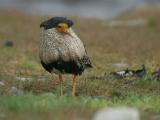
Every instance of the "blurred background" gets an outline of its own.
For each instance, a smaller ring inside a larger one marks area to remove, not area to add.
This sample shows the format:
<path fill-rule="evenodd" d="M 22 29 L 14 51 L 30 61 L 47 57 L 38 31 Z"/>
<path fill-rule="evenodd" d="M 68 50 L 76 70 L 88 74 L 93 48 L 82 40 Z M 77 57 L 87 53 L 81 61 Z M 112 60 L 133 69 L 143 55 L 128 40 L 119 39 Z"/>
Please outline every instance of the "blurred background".
<path fill-rule="evenodd" d="M 160 3 L 160 0 L 1 0 L 0 3 L 0 9 L 15 9 L 23 11 L 34 14 L 47 15 L 75 16 L 85 17 L 90 18 L 90 17 L 94 18 L 98 18 L 102 19 L 111 18 L 133 10 L 140 6 L 151 5 L 156 5 Z"/>
<path fill-rule="evenodd" d="M 134 107 L 137 109 L 133 114 L 136 112 L 142 116 L 142 120 L 160 120 L 160 36 L 160 0 L 0 0 L 0 120 L 53 120 L 54 117 L 57 120 L 93 120 L 95 113 L 104 108 L 121 106 Z M 40 23 L 54 16 L 65 16 L 71 18 L 75 23 L 73 27 L 76 33 L 84 43 L 88 52 L 88 54 L 95 68 L 86 70 L 84 74 L 80 77 L 77 86 L 77 99 L 71 98 L 72 82 L 70 76 L 65 75 L 64 82 L 64 90 L 65 94 L 64 97 L 59 97 L 60 93 L 59 81 L 57 81 L 57 76 L 52 76 L 42 68 L 39 57 Z M 142 77 L 132 75 L 127 77 L 118 76 L 112 73 L 123 73 L 129 69 L 132 71 L 142 71 Z M 142 69 L 141 65 L 145 65 L 146 69 Z M 131 119 L 134 120 L 141 120 L 139 119 Z"/>

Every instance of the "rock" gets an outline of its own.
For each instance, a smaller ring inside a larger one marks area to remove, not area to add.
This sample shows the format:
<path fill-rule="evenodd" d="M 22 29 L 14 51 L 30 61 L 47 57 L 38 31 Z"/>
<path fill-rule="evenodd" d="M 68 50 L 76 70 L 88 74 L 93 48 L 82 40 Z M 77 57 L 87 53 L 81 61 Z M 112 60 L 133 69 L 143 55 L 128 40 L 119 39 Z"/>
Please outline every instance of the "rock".
<path fill-rule="evenodd" d="M 42 81 L 46 81 L 48 79 L 45 77 L 39 77 L 25 76 L 19 76 L 15 77 L 16 80 L 23 81 L 35 81 L 33 80 Z"/>
<path fill-rule="evenodd" d="M 124 107 L 119 107 L 115 108 L 110 108 L 104 109 L 100 111 L 97 112 L 94 117 L 93 120 L 140 120 L 140 115 L 138 110 L 134 108 Z"/>
<path fill-rule="evenodd" d="M 45 77 L 38 77 L 37 80 L 40 81 L 46 81 L 48 79 Z"/>
<path fill-rule="evenodd" d="M 14 45 L 13 41 L 7 40 L 6 42 L 5 40 L 4 46 L 9 47 L 13 47 Z"/>
<path fill-rule="evenodd" d="M 0 86 L 5 86 L 5 85 L 1 80 L 0 82 Z"/>
<path fill-rule="evenodd" d="M 17 77 L 14 79 L 21 81 L 33 81 L 33 78 L 32 77 L 28 77 L 20 76 L 22 77 Z"/>
<path fill-rule="evenodd" d="M 151 120 L 160 120 L 160 115 L 156 115 L 152 117 L 151 116 Z"/>
<path fill-rule="evenodd" d="M 55 96 L 53 93 L 49 92 L 47 93 L 43 93 L 42 96 Z"/>
<path fill-rule="evenodd" d="M 16 87 L 12 86 L 8 91 L 9 94 L 14 95 L 23 95 L 24 92 Z"/>
<path fill-rule="evenodd" d="M 125 63 L 114 63 L 113 66 L 119 68 L 127 68 L 129 65 Z"/>
<path fill-rule="evenodd" d="M 0 118 L 5 118 L 6 116 L 7 115 L 1 112 L 0 114 Z"/>

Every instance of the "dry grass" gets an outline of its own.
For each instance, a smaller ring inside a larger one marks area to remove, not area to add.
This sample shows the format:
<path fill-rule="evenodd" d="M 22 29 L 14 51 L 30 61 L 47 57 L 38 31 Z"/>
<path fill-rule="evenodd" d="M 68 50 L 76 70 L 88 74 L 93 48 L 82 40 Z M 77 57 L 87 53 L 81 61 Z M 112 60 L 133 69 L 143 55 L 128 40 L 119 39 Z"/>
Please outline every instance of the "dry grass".
<path fill-rule="evenodd" d="M 141 9 L 143 10 L 133 12 L 132 14 L 117 18 L 121 20 L 139 19 L 143 19 L 147 20 L 147 24 L 145 26 L 133 27 L 122 26 L 116 27 L 108 27 L 108 21 L 104 21 L 91 19 L 81 19 L 74 17 L 72 17 L 75 23 L 74 29 L 85 44 L 89 55 L 95 68 L 86 71 L 80 79 L 78 86 L 78 95 L 83 96 L 78 103 L 74 100 L 64 96 L 64 101 L 59 100 L 60 98 L 50 101 L 53 98 L 57 98 L 56 96 L 46 99 L 47 109 L 46 107 L 47 113 L 39 116 L 37 113 L 33 114 L 19 114 L 13 115 L 15 120 L 22 119 L 29 119 L 33 115 L 37 119 L 41 119 L 46 118 L 50 119 L 53 117 L 53 113 L 50 108 L 50 106 L 62 106 L 68 104 L 73 107 L 68 109 L 78 117 L 83 110 L 83 114 L 87 117 L 94 113 L 95 109 L 99 108 L 99 106 L 103 107 L 109 105 L 113 106 L 118 105 L 124 105 L 135 106 L 145 113 L 156 114 L 160 112 L 158 97 L 159 97 L 160 87 L 158 82 L 149 80 L 149 77 L 140 79 L 130 78 L 119 80 L 103 80 L 103 75 L 117 69 L 111 64 L 118 63 L 126 63 L 130 65 L 130 68 L 137 68 L 142 64 L 146 64 L 149 73 L 153 72 L 159 64 L 160 58 L 160 52 L 159 48 L 160 42 L 160 33 L 159 35 L 160 27 L 160 10 L 158 9 L 147 11 L 149 10 Z M 0 94 L 6 94 L 7 89 L 13 86 L 15 86 L 23 90 L 26 94 L 31 93 L 35 95 L 31 96 L 22 96 L 18 98 L 10 96 L 8 97 L 12 100 L 5 102 L 5 97 L 1 99 L 6 105 L 0 104 L 0 108 L 3 107 L 14 113 L 16 111 L 21 112 L 22 106 L 27 103 L 21 102 L 21 99 L 31 99 L 30 104 L 37 104 L 34 100 L 34 98 L 43 102 L 43 98 L 40 96 L 33 96 L 36 95 L 51 92 L 58 96 L 59 94 L 59 89 L 57 85 L 56 76 L 55 76 L 53 81 L 51 77 L 40 65 L 38 54 L 39 32 L 40 32 L 39 25 L 41 22 L 51 17 L 48 16 L 33 16 L 14 11 L 0 11 L 0 51 L 0 81 L 4 82 L 7 88 L 0 88 Z M 69 77 L 65 75 L 65 95 L 67 96 L 71 94 L 71 82 Z M 14 78 L 17 76 L 32 76 L 35 81 L 19 81 Z M 86 105 L 87 99 L 91 99 L 92 104 L 88 106 L 94 109 L 81 109 L 81 104 Z M 64 116 L 58 114 L 65 112 L 64 108 L 57 111 L 57 109 L 53 110 L 55 114 L 65 120 Z M 5 47 L 4 44 L 6 40 L 10 40 L 14 42 L 14 47 Z M 37 81 L 38 76 L 46 76 L 47 81 Z M 32 110 L 32 106 L 25 105 L 26 109 Z M 101 78 L 99 79 L 92 79 L 95 77 L 93 76 Z M 39 105 L 36 109 L 39 113 Z M 92 100 L 91 96 L 97 98 Z M 90 115 L 86 115 L 87 111 Z M 77 106 L 76 112 L 74 111 Z M 69 119 L 72 117 L 70 114 Z"/>
<path fill-rule="evenodd" d="M 113 68 L 109 68 L 110 64 L 117 62 L 122 62 L 130 64 L 132 66 L 138 66 L 144 63 L 150 67 L 158 65 L 160 60 L 159 47 L 160 42 L 159 40 L 160 36 L 159 32 L 160 28 L 159 21 L 160 17 L 158 16 L 159 10 L 152 12 L 148 15 L 148 10 L 145 15 L 145 11 L 142 11 L 131 14 L 131 19 L 135 17 L 136 18 L 143 18 L 149 21 L 151 17 L 157 21 L 156 26 L 152 27 L 149 25 L 137 27 L 107 27 L 107 21 L 93 20 L 91 19 L 85 20 L 77 18 L 73 18 L 75 24 L 74 28 L 75 30 L 86 45 L 88 52 L 95 67 L 96 71 L 102 72 L 101 70 L 105 71 L 109 71 Z M 2 66 L 0 71 L 4 73 L 15 74 L 13 73 L 28 74 L 44 74 L 44 70 L 41 67 L 39 63 L 38 52 L 39 32 L 39 24 L 50 17 L 44 17 L 46 16 L 41 17 L 26 15 L 20 13 L 15 11 L 11 12 L 6 12 L 0 11 L 1 26 L 0 30 L 1 34 L 0 38 L 1 48 L 0 65 Z M 12 48 L 7 48 L 2 45 L 6 40 L 10 40 L 14 41 L 15 46 Z"/>

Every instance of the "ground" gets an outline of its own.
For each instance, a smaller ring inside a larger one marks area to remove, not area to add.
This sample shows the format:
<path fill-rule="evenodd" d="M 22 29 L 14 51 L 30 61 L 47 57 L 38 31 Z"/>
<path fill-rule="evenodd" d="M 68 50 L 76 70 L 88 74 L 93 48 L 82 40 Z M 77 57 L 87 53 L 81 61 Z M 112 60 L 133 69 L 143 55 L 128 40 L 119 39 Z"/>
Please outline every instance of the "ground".
<path fill-rule="evenodd" d="M 135 26 L 128 26 L 124 25 L 120 26 L 109 26 L 109 20 L 85 19 L 74 17 L 72 17 L 75 23 L 74 28 L 76 32 L 83 41 L 93 64 L 93 68 L 85 71 L 85 72 L 79 79 L 76 98 L 71 98 L 71 76 L 67 75 L 65 77 L 65 85 L 64 89 L 65 93 L 64 97 L 59 97 L 60 92 L 60 88 L 58 85 L 57 76 L 51 76 L 41 67 L 38 55 L 39 32 L 40 34 L 39 24 L 51 16 L 40 16 L 30 15 L 14 11 L 0 11 L 0 67 L 1 65 L 0 74 L 0 82 L 4 83 L 4 85 L 0 85 L 0 119 L 25 120 L 35 119 L 40 120 L 46 119 L 50 120 L 54 118 L 58 120 L 74 120 L 78 118 L 90 120 L 96 111 L 104 107 L 123 106 L 129 106 L 137 108 L 141 113 L 143 119 L 152 120 L 152 116 L 160 115 L 160 82 L 152 79 L 151 73 L 155 71 L 159 64 L 160 58 L 160 52 L 159 48 L 160 42 L 160 33 L 159 35 L 160 27 L 160 9 L 140 9 L 128 14 L 114 19 L 124 21 L 142 19 L 147 21 L 145 25 Z M 130 69 L 135 69 L 141 67 L 142 64 L 145 64 L 147 68 L 147 75 L 142 78 L 135 78 L 115 79 L 107 78 L 109 73 L 111 72 L 120 70 L 125 68 L 117 68 L 112 64 L 119 63 L 128 64 Z M 21 95 L 16 96 L 11 93 L 13 92 L 8 92 L 13 86 L 22 91 Z M 13 41 L 13 47 L 5 47 L 5 41 Z"/>

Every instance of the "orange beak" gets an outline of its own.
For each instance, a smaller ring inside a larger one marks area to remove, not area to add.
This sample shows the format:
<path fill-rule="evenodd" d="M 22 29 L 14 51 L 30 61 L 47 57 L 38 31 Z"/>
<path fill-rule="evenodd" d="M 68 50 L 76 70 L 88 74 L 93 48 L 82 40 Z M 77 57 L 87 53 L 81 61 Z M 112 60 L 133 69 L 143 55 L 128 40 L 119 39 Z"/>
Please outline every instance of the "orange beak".
<path fill-rule="evenodd" d="M 57 30 L 61 33 L 63 33 L 72 37 L 74 37 L 67 31 L 69 27 L 68 26 L 66 23 L 59 23 L 56 28 L 57 28 Z"/>

